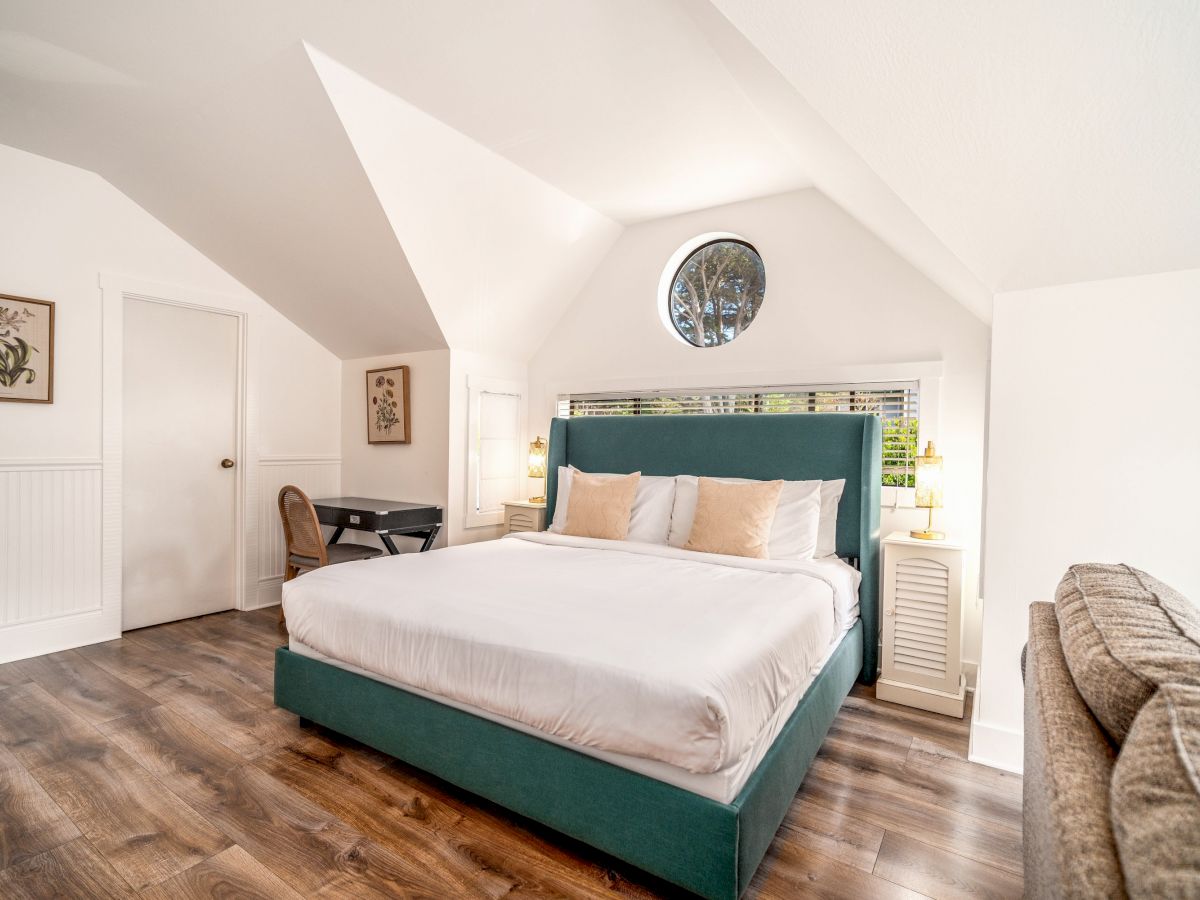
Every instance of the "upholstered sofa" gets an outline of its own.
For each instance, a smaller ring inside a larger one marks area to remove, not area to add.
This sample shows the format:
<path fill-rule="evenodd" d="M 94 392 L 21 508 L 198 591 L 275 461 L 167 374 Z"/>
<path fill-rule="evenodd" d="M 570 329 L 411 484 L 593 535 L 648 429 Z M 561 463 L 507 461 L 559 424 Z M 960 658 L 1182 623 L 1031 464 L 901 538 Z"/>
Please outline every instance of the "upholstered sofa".
<path fill-rule="evenodd" d="M 1128 565 L 1073 565 L 1059 585 L 1054 603 L 1034 603 L 1029 610 L 1029 637 L 1025 657 L 1024 864 L 1027 896 L 1039 898 L 1163 897 L 1200 898 L 1200 678 L 1200 610 L 1172 589 Z"/>

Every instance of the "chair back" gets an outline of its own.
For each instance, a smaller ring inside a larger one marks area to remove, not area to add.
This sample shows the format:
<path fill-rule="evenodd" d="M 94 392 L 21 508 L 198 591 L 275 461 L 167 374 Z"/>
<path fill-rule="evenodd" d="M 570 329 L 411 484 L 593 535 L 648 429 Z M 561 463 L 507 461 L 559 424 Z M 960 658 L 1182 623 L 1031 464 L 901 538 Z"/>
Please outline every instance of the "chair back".
<path fill-rule="evenodd" d="M 317 514 L 311 501 L 303 490 L 293 485 L 286 485 L 279 491 L 278 504 L 289 557 L 293 555 L 316 558 L 321 566 L 328 565 L 328 557 Z"/>

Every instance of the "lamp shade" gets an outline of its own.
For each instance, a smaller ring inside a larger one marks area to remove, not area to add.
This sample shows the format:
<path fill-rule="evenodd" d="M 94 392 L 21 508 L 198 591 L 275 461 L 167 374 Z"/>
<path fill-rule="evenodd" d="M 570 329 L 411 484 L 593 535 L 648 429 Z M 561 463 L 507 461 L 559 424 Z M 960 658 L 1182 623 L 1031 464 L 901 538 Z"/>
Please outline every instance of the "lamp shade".
<path fill-rule="evenodd" d="M 547 442 L 540 435 L 529 445 L 528 468 L 528 477 L 546 477 L 547 452 L 548 448 Z"/>
<path fill-rule="evenodd" d="M 933 442 L 929 440 L 924 454 L 916 458 L 915 485 L 915 506 L 921 508 L 941 508 L 943 504 L 943 461 L 941 456 L 937 455 Z"/>

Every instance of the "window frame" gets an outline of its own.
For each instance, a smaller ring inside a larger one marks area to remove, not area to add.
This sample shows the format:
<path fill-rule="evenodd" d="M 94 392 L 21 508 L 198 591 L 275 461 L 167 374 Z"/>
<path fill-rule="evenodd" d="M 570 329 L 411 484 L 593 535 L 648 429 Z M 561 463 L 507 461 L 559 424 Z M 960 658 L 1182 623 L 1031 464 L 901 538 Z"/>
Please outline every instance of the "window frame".
<path fill-rule="evenodd" d="M 669 332 L 686 347 L 698 350 L 710 350 L 729 345 L 733 340 L 716 345 L 696 344 L 687 338 L 679 328 L 672 311 L 674 288 L 683 269 L 694 256 L 706 248 L 721 243 L 739 244 L 754 253 L 763 269 L 763 305 L 766 297 L 766 260 L 756 246 L 747 239 L 733 233 L 715 232 L 699 236 L 685 243 L 672 255 L 664 269 L 660 285 L 659 297 L 661 316 Z M 753 320 L 745 326 L 747 331 Z"/>
<path fill-rule="evenodd" d="M 521 451 L 527 430 L 527 386 L 521 381 L 481 376 L 468 376 L 467 433 L 467 458 L 466 489 L 464 495 L 464 529 L 503 524 L 504 518 L 504 508 L 502 504 L 496 508 L 482 509 L 479 486 L 480 472 L 480 452 L 479 448 L 482 394 L 493 394 L 516 397 L 518 401 L 518 414 L 514 458 L 515 462 L 514 473 L 518 487 L 524 485 L 522 462 L 526 457 Z"/>
<path fill-rule="evenodd" d="M 940 425 L 942 362 L 933 361 L 883 365 L 856 365 L 733 376 L 715 383 L 708 377 L 682 375 L 660 376 L 655 387 L 646 387 L 646 379 L 621 379 L 547 384 L 548 416 L 557 416 L 560 398 L 571 395 L 626 393 L 716 394 L 761 391 L 783 385 L 799 390 L 809 390 L 824 386 L 866 389 L 879 383 L 916 382 L 918 386 L 920 409 L 918 424 L 918 453 L 931 439 L 937 443 Z M 881 486 L 881 507 L 885 509 L 915 508 L 915 488 Z"/>

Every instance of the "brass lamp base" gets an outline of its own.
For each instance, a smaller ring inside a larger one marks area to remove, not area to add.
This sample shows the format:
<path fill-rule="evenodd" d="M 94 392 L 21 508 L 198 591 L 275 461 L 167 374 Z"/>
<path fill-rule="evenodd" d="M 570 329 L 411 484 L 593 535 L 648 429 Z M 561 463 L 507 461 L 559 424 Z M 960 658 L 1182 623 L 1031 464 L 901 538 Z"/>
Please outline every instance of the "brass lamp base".
<path fill-rule="evenodd" d="M 926 530 L 912 530 L 909 535 L 913 538 L 925 540 L 941 540 L 945 539 L 945 533 L 936 531 Z"/>
<path fill-rule="evenodd" d="M 529 503 L 546 503 L 546 494 L 543 492 L 541 497 L 529 497 Z M 541 490 L 546 491 L 546 475 L 541 475 Z"/>
<path fill-rule="evenodd" d="M 913 530 L 909 532 L 912 538 L 924 540 L 945 540 L 945 533 L 933 530 L 932 526 L 933 514 L 933 507 L 929 507 L 929 518 L 927 528 L 923 530 Z"/>

